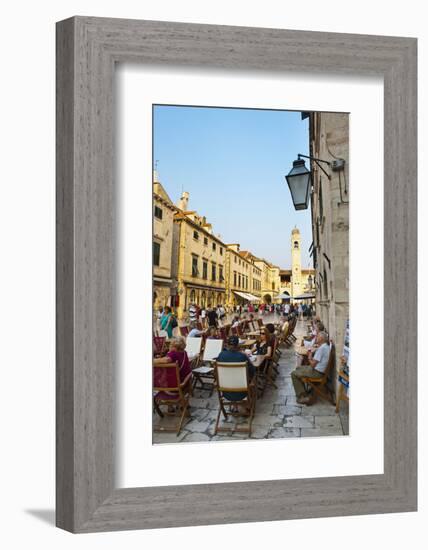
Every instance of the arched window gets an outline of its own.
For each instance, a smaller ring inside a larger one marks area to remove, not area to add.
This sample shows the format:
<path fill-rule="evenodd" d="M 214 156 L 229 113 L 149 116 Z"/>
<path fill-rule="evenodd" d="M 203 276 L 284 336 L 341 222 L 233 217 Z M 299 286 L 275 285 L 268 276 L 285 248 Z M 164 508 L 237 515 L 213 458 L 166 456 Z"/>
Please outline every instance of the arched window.
<path fill-rule="evenodd" d="M 300 248 L 299 247 L 298 241 L 294 241 L 294 248 L 296 249 Z"/>

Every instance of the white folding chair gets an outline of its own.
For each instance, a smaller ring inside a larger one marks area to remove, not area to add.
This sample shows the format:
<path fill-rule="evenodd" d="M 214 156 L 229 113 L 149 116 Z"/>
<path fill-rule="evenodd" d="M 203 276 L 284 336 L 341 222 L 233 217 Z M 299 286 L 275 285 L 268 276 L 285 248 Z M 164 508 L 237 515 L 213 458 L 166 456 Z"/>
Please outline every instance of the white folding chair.
<path fill-rule="evenodd" d="M 194 382 L 193 389 L 197 388 L 198 381 L 200 389 L 209 389 L 212 395 L 214 387 L 214 371 L 213 362 L 221 352 L 223 348 L 223 340 L 219 339 L 206 339 L 202 360 L 202 365 L 197 367 L 192 370 L 194 377 Z M 208 382 L 204 381 L 205 378 Z"/>
<path fill-rule="evenodd" d="M 202 342 L 202 338 L 200 337 L 187 337 L 186 342 L 186 348 L 185 348 L 190 362 L 194 361 L 199 358 L 201 350 Z"/>
<path fill-rule="evenodd" d="M 226 431 L 247 432 L 251 437 L 252 422 L 255 414 L 256 394 L 254 383 L 249 381 L 248 365 L 247 362 L 235 363 L 225 363 L 215 362 L 215 377 L 219 400 L 219 409 L 215 426 L 214 435 L 221 431 Z M 226 420 L 229 414 L 233 416 L 244 416 L 248 418 L 248 425 L 223 426 L 219 426 L 221 412 Z M 235 394 L 235 398 L 231 397 Z"/>
<path fill-rule="evenodd" d="M 219 339 L 206 339 L 205 346 L 202 361 L 205 362 L 211 362 L 215 360 L 221 352 L 223 348 L 223 340 Z"/>

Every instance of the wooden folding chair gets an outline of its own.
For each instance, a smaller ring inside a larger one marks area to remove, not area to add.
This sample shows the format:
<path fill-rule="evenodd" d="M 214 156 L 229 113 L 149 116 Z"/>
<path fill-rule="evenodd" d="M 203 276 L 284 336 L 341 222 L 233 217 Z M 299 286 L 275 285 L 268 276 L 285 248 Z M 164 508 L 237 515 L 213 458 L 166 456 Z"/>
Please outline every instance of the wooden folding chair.
<path fill-rule="evenodd" d="M 176 432 L 178 436 L 182 428 L 185 416 L 190 417 L 189 402 L 192 384 L 192 375 L 190 372 L 182 383 L 180 380 L 179 366 L 177 362 L 174 363 L 164 363 L 153 366 L 153 403 L 154 409 L 162 419 L 166 416 L 178 416 L 179 420 L 177 426 L 162 426 L 160 423 L 153 428 L 155 432 Z M 166 406 L 166 411 L 160 408 Z"/>
<path fill-rule="evenodd" d="M 224 342 L 220 339 L 206 339 L 203 354 L 201 361 L 200 360 L 201 366 L 198 366 L 192 370 L 193 376 L 194 376 L 193 389 L 197 389 L 197 388 L 210 391 L 210 396 L 212 395 L 214 388 L 214 368 L 213 363 L 214 361 L 222 351 Z"/>
<path fill-rule="evenodd" d="M 256 392 L 254 379 L 250 382 L 247 362 L 230 363 L 214 362 L 215 374 L 215 382 L 219 400 L 219 409 L 214 430 L 214 436 L 219 432 L 235 432 L 248 433 L 251 437 L 252 424 L 255 412 L 256 402 Z M 219 426 L 221 413 L 226 421 L 229 415 L 236 417 L 244 417 L 248 418 L 248 422 L 247 426 L 237 425 L 230 427 Z M 235 394 L 238 393 L 246 394 L 244 398 L 237 400 L 230 400 L 226 394 Z"/>
<path fill-rule="evenodd" d="M 251 322 L 250 323 L 250 328 L 252 332 L 256 332 L 260 330 L 259 324 L 257 322 L 253 321 Z"/>
<path fill-rule="evenodd" d="M 166 341 L 166 337 L 164 336 L 153 336 L 153 352 L 155 357 L 160 357 L 164 354 Z"/>
<path fill-rule="evenodd" d="M 189 327 L 187 326 L 180 326 L 179 329 L 180 335 L 186 338 L 189 333 Z"/>
<path fill-rule="evenodd" d="M 294 332 L 297 322 L 297 317 L 293 317 L 289 324 L 289 333 L 288 338 L 291 342 L 292 343 L 297 340 L 296 335 L 295 337 Z"/>
<path fill-rule="evenodd" d="M 227 336 L 226 327 L 220 327 L 219 329 L 219 333 L 222 340 L 225 342 L 227 341 Z"/>
<path fill-rule="evenodd" d="M 279 361 L 280 355 L 278 347 L 278 337 L 276 336 L 272 336 L 272 356 L 271 361 L 274 374 L 274 378 L 276 378 L 276 375 L 280 373 L 278 369 L 279 365 Z"/>
<path fill-rule="evenodd" d="M 335 347 L 332 341 L 330 344 L 330 349 L 329 358 L 326 370 L 324 372 L 322 378 L 308 377 L 302 377 L 301 379 L 306 388 L 307 392 L 313 389 L 313 400 L 314 402 L 317 395 L 327 400 L 334 405 L 335 403 L 334 399 L 331 392 L 328 387 L 328 383 L 329 375 L 335 364 Z"/>
<path fill-rule="evenodd" d="M 261 397 L 263 396 L 267 386 L 271 386 L 276 389 L 279 389 L 275 382 L 276 377 L 274 371 L 274 366 L 271 358 L 266 358 L 263 366 L 258 369 L 258 386 L 259 394 Z"/>

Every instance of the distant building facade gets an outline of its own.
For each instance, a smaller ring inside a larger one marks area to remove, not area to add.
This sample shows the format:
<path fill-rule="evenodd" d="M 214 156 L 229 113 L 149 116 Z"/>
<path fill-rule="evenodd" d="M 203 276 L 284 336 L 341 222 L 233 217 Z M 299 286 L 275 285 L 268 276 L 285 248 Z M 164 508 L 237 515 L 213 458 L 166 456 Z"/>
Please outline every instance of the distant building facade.
<path fill-rule="evenodd" d="M 155 172 L 153 188 L 153 308 L 167 305 L 173 307 L 180 319 L 186 317 L 190 305 L 194 303 L 203 308 L 220 305 L 230 308 L 251 303 L 277 304 L 283 302 L 279 295 L 284 291 L 293 297 L 311 288 L 309 282 L 314 271 L 301 269 L 300 249 L 300 232 L 296 227 L 292 234 L 292 270 L 284 270 L 247 250 L 241 251 L 239 242 L 226 244 L 214 231 L 211 224 L 194 210 L 189 210 L 189 193 L 183 192 L 178 202 L 174 204 L 159 181 Z"/>
<path fill-rule="evenodd" d="M 249 302 L 260 303 L 261 275 L 260 271 L 254 264 L 254 256 L 248 252 L 241 252 L 239 243 L 227 244 L 226 275 L 226 305 L 233 308 L 239 305 L 244 305 Z"/>
<path fill-rule="evenodd" d="M 160 306 L 170 306 L 174 305 L 174 297 L 176 293 L 176 281 L 172 273 L 173 245 L 174 217 L 176 209 L 168 195 L 155 175 L 153 187 L 153 305 L 156 310 Z"/>
<path fill-rule="evenodd" d="M 310 294 L 314 292 L 314 286 L 315 270 L 311 268 L 303 269 L 301 263 L 301 237 L 299 229 L 296 226 L 291 233 L 290 247 L 291 251 L 291 269 L 285 270 L 287 269 L 280 270 L 279 274 L 280 278 L 281 294 L 287 295 L 293 298 L 306 294 Z"/>
<path fill-rule="evenodd" d="M 177 206 L 177 211 L 174 217 L 173 258 L 173 274 L 177 281 L 177 297 L 176 308 L 179 319 L 185 316 L 190 304 L 195 303 L 202 307 L 215 306 L 219 304 L 224 304 L 226 287 L 225 276 L 226 246 L 213 232 L 211 224 L 207 222 L 206 218 L 198 215 L 196 211 L 188 211 L 189 194 L 184 191 Z"/>

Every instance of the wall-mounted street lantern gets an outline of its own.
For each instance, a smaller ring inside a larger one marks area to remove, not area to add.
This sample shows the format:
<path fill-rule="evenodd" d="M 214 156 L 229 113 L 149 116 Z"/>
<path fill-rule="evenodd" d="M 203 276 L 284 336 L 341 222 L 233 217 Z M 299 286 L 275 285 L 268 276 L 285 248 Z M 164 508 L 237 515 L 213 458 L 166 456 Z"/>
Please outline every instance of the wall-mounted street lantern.
<path fill-rule="evenodd" d="M 286 178 L 290 191 L 295 209 L 298 210 L 304 210 L 308 208 L 310 192 L 311 176 L 311 172 L 307 170 L 304 160 L 301 160 L 299 156 L 298 159 L 293 162 L 293 167 L 285 178 Z"/>
<path fill-rule="evenodd" d="M 293 163 L 293 167 L 285 178 L 286 178 L 290 191 L 295 209 L 298 210 L 304 210 L 308 208 L 309 203 L 311 180 L 311 172 L 306 168 L 305 161 L 301 158 L 306 158 L 315 162 L 329 180 L 332 179 L 330 175 L 323 167 L 320 163 L 323 163 L 332 166 L 333 171 L 339 171 L 343 170 L 345 161 L 342 158 L 337 160 L 332 163 L 318 158 L 307 156 L 302 154 L 298 154 L 298 158 Z"/>

